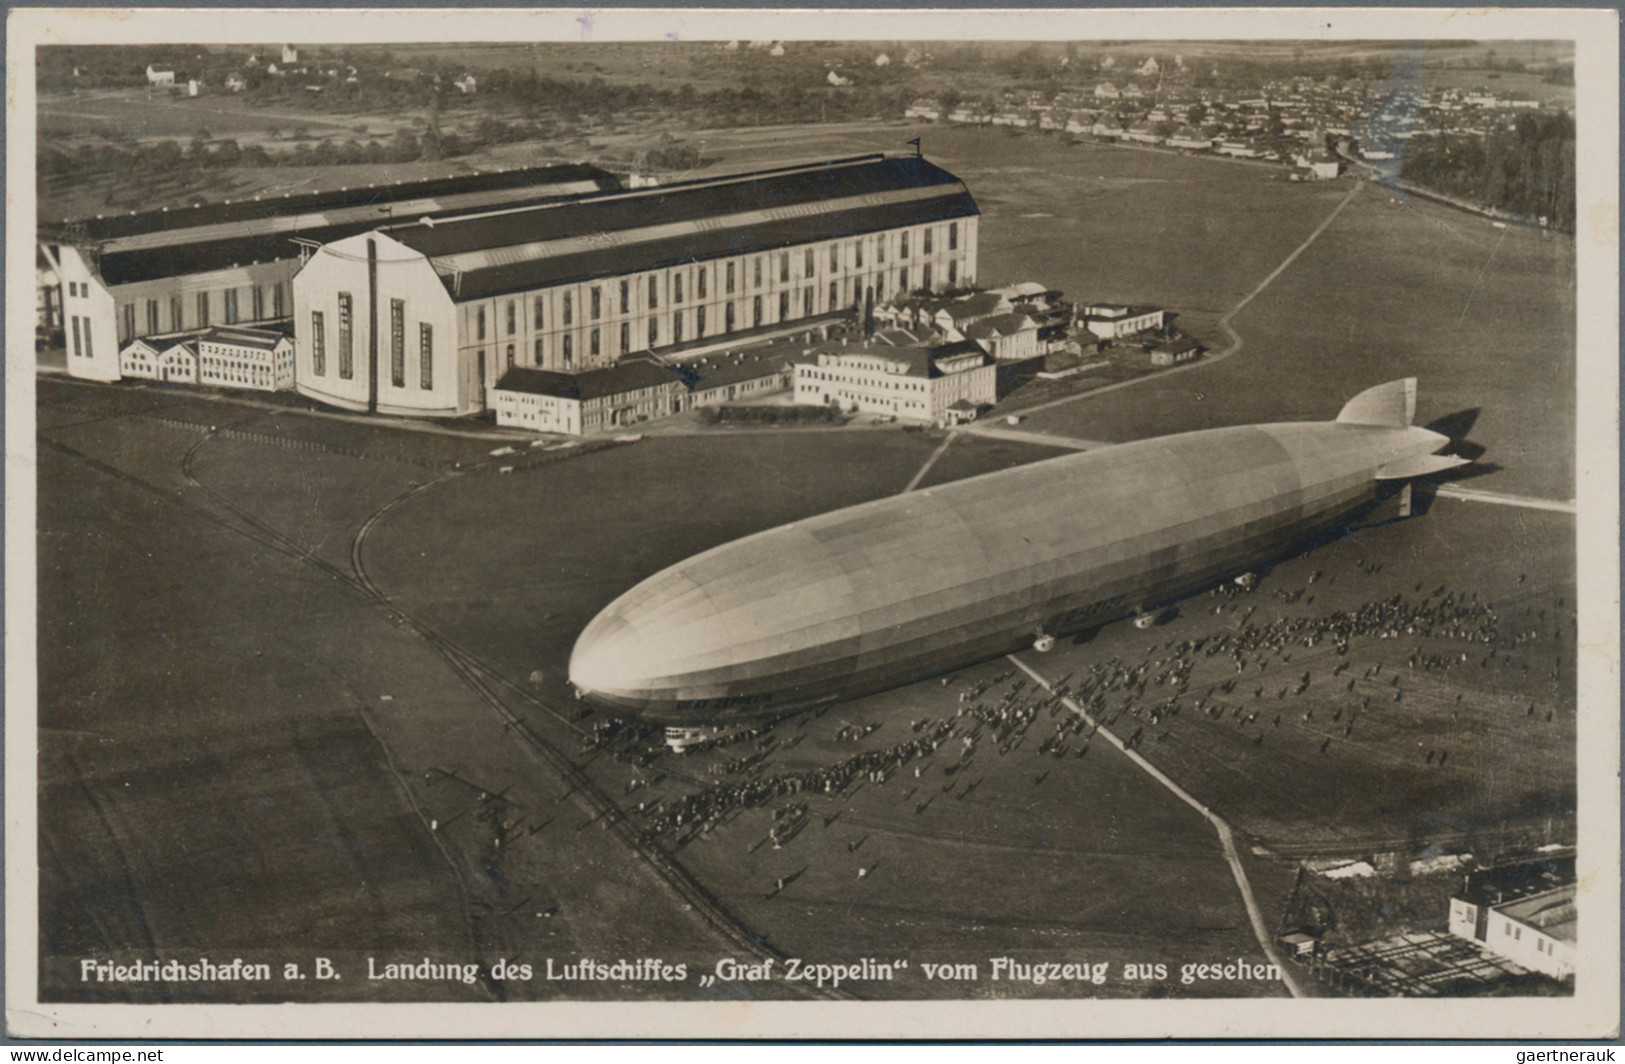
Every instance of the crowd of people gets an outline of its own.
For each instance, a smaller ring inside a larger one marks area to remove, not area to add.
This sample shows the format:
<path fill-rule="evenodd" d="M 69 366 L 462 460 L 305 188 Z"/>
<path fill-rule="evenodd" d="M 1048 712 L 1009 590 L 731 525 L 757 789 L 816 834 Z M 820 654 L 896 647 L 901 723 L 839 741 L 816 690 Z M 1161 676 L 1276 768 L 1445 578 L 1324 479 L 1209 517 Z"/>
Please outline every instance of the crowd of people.
<path fill-rule="evenodd" d="M 777 757 L 802 740 L 821 713 L 787 721 L 798 732 L 790 742 L 778 743 L 770 724 L 728 738 L 728 743 L 757 740 L 755 750 L 710 765 L 711 782 L 654 803 L 640 803 L 645 837 L 685 844 L 747 810 L 809 793 L 847 802 L 867 783 L 881 787 L 899 772 L 912 767 L 912 779 L 897 800 L 922 816 L 941 793 L 963 799 L 984 782 L 966 772 L 985 743 L 1002 759 L 1022 747 L 1037 723 L 1044 737 L 1030 748 L 1039 757 L 1083 759 L 1098 729 L 1109 728 L 1129 747 L 1169 741 L 1183 709 L 1202 720 L 1235 724 L 1256 748 L 1272 733 L 1284 740 L 1296 730 L 1304 749 L 1328 754 L 1337 740 L 1353 737 L 1358 722 L 1379 707 L 1404 700 L 1409 685 L 1427 699 L 1442 699 L 1443 683 L 1423 681 L 1420 675 L 1497 662 L 1526 669 L 1530 644 L 1554 638 L 1545 611 L 1520 603 L 1507 623 L 1477 594 L 1440 586 L 1419 598 L 1399 594 L 1313 615 L 1311 587 L 1273 593 L 1286 607 L 1266 621 L 1256 618 L 1259 598 L 1229 585 L 1215 590 L 1216 614 L 1235 613 L 1225 629 L 1198 637 L 1149 644 L 1142 660 L 1104 657 L 1045 686 L 1012 669 L 973 682 L 944 677 L 945 687 L 959 683 L 951 716 L 910 720 L 911 738 L 884 749 L 866 750 L 809 770 L 770 772 Z M 764 843 L 786 846 L 811 819 L 804 799 L 779 809 Z M 1367 665 L 1352 659 L 1356 640 L 1402 640 L 1411 643 L 1408 656 L 1373 649 Z M 1417 760 L 1434 771 L 1459 764 L 1460 756 L 1438 744 L 1418 748 Z M 843 722 L 830 738 L 832 744 L 862 742 L 883 724 Z M 926 770 L 942 773 L 941 792 L 923 778 Z M 1554 654 L 1553 677 L 1561 674 L 1562 659 Z M 1200 738 L 1198 730 L 1181 728 L 1187 737 Z M 840 818 L 840 811 L 824 818 L 826 826 Z M 1451 720 L 1462 710 L 1459 692 Z"/>

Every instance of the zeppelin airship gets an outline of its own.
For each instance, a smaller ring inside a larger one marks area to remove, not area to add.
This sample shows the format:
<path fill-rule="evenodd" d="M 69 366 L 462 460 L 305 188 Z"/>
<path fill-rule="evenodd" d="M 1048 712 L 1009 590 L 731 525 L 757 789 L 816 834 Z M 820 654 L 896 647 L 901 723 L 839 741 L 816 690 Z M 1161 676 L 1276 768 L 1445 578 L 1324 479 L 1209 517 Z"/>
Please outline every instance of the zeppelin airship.
<path fill-rule="evenodd" d="M 1313 531 L 1371 503 L 1382 481 L 1408 481 L 1466 463 L 1466 459 L 1438 453 L 1450 438 L 1413 424 L 1417 382 L 1412 377 L 1373 387 L 1349 400 L 1335 421 L 1264 424 L 1197 431 L 1106 447 L 890 497 L 791 523 L 716 547 L 653 575 L 613 601 L 587 625 L 573 649 L 568 676 L 578 696 L 617 715 L 678 731 L 737 726 L 915 681 L 1022 648 L 1050 649 L 1057 637 L 1148 612 L 1285 554 Z"/>

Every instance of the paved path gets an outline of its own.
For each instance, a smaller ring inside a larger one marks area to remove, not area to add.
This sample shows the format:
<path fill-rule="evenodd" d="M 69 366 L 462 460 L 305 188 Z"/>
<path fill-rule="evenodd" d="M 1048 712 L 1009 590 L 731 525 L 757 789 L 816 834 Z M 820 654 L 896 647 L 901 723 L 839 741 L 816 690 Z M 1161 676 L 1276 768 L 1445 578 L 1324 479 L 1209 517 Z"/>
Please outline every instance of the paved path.
<path fill-rule="evenodd" d="M 1079 450 L 1089 450 L 1113 445 L 1105 441 L 1094 441 L 1068 437 L 1056 436 L 1044 433 L 1011 429 L 989 424 L 985 425 L 977 424 L 958 430 L 965 433 L 989 438 L 1009 440 L 1051 447 Z"/>
<path fill-rule="evenodd" d="M 1254 935 L 1266 957 L 1280 971 L 1282 980 L 1292 997 L 1307 996 L 1297 973 L 1280 954 L 1266 925 L 1235 845 L 1233 831 L 1225 820 L 1200 802 L 1099 722 L 1069 697 L 1062 696 L 1061 702 L 1092 726 L 1094 734 L 1102 735 L 1110 744 L 1183 802 L 1197 811 L 1212 824 L 1219 838 L 1225 859 L 1237 884 Z M 1050 682 L 1015 655 L 1009 655 L 1008 659 L 1047 691 L 1054 692 Z"/>
<path fill-rule="evenodd" d="M 1514 494 L 1493 492 L 1445 484 L 1436 489 L 1436 495 L 1459 500 L 1480 502 L 1538 510 L 1565 513 L 1572 515 L 1576 513 L 1576 502 L 1572 500 L 1557 500 Z"/>
<path fill-rule="evenodd" d="M 1356 183 L 1316 229 L 1267 276 L 1221 318 L 1218 324 L 1229 339 L 1228 346 L 1203 358 L 1154 373 L 1080 392 L 1012 412 L 1023 416 L 1152 380 L 1161 380 L 1171 375 L 1207 367 L 1239 353 L 1245 342 L 1231 324 L 1232 319 L 1281 275 L 1333 222 L 1361 190 L 1363 183 Z"/>
<path fill-rule="evenodd" d="M 906 493 L 914 490 L 948 447 L 953 441 L 956 434 L 951 432 L 947 435 L 905 487 L 902 492 Z"/>

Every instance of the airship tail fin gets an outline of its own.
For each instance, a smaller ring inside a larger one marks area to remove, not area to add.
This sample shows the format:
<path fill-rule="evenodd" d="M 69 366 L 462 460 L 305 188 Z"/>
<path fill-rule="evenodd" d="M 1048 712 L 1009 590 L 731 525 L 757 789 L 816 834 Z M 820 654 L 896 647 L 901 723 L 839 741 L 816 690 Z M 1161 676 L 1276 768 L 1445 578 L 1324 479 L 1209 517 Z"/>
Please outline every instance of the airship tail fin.
<path fill-rule="evenodd" d="M 1391 428 L 1408 428 L 1414 419 L 1416 403 L 1416 378 L 1403 378 L 1370 388 L 1358 394 L 1343 407 L 1336 419 L 1336 423 Z"/>

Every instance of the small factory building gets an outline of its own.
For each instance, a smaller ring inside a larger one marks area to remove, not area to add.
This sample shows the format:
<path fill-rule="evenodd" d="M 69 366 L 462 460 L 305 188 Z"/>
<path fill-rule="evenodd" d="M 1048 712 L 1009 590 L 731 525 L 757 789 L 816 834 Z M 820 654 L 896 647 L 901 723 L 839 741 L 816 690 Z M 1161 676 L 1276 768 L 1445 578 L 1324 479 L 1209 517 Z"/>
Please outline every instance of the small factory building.
<path fill-rule="evenodd" d="M 644 421 L 668 416 L 681 409 L 686 388 L 677 373 L 653 361 L 633 360 L 612 366 L 570 374 L 524 367 L 509 369 L 491 391 L 497 425 L 578 436 L 632 426 Z"/>
<path fill-rule="evenodd" d="M 119 352 L 121 377 L 193 384 L 201 383 L 196 348 L 197 334 L 192 332 L 138 338 L 125 345 Z"/>
<path fill-rule="evenodd" d="M 1498 902 L 1480 892 L 1470 889 L 1450 902 L 1449 931 L 1521 966 L 1561 980 L 1573 975 L 1575 969 L 1576 925 L 1575 885 L 1571 883 L 1545 891 Z"/>
<path fill-rule="evenodd" d="M 833 404 L 845 410 L 894 416 L 900 419 L 947 425 L 974 418 L 977 411 L 996 402 L 996 361 L 974 341 L 963 340 L 932 346 L 892 346 L 875 340 L 858 344 L 830 343 L 811 349 L 808 361 L 794 365 L 794 399 L 797 404 Z"/>
<path fill-rule="evenodd" d="M 782 347 L 710 354 L 669 365 L 689 389 L 684 409 L 716 406 L 757 398 L 789 389 L 791 382 L 791 368 L 787 353 Z"/>
<path fill-rule="evenodd" d="M 578 200 L 387 225 L 325 244 L 313 253 L 293 282 L 299 392 L 333 406 L 403 415 L 452 416 L 496 406 L 488 392 L 519 368 L 569 374 L 622 365 L 629 356 L 679 352 L 704 339 L 769 334 L 786 326 L 849 315 L 899 292 L 971 283 L 976 269 L 978 210 L 961 181 L 922 158 L 874 155 L 587 197 Z"/>
<path fill-rule="evenodd" d="M 1166 319 L 1166 312 L 1159 308 L 1106 304 L 1096 304 L 1084 307 L 1082 313 L 1083 324 L 1092 333 L 1101 339 L 1112 340 L 1163 327 Z"/>
<path fill-rule="evenodd" d="M 1175 365 L 1193 361 L 1201 356 L 1202 348 L 1195 340 L 1188 338 L 1180 338 L 1155 345 L 1150 352 L 1150 359 L 1153 365 L 1163 367 Z"/>
<path fill-rule="evenodd" d="M 1465 878 L 1462 889 L 1450 902 L 1448 929 L 1451 933 L 1522 967 L 1561 980 L 1574 974 L 1577 926 L 1574 848 L 1548 845 L 1534 857 L 1471 873 Z"/>
<path fill-rule="evenodd" d="M 119 366 L 122 377 L 259 391 L 291 390 L 294 383 L 293 343 L 283 331 L 238 326 L 142 337 L 126 343 L 119 351 Z"/>
<path fill-rule="evenodd" d="M 200 384 L 265 391 L 290 390 L 294 387 L 294 361 L 292 340 L 281 331 L 244 327 L 215 327 L 202 334 L 197 343 Z"/>

